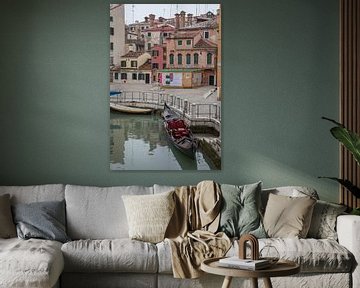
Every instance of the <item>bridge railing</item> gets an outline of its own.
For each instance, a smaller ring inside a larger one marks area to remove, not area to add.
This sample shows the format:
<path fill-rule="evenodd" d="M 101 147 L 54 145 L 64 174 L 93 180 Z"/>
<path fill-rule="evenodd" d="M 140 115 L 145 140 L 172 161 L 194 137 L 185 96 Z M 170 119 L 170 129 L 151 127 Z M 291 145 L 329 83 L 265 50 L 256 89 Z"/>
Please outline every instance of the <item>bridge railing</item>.
<path fill-rule="evenodd" d="M 140 103 L 149 105 L 153 108 L 160 109 L 162 108 L 165 102 L 180 114 L 182 114 L 190 120 L 205 120 L 212 121 L 216 123 L 221 123 L 221 105 L 217 103 L 193 103 L 186 99 L 171 94 L 159 92 L 127 91 L 123 91 L 117 95 L 109 98 L 112 103 Z"/>

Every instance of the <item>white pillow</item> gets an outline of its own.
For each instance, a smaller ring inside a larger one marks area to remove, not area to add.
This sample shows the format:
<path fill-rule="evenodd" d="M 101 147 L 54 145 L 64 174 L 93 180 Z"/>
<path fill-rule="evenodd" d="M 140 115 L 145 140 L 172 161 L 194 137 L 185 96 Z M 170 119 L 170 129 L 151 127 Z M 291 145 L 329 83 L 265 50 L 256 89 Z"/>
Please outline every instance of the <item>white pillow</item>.
<path fill-rule="evenodd" d="M 152 195 L 126 195 L 122 196 L 126 212 L 129 229 L 129 238 L 154 243 L 161 242 L 164 238 L 165 233 L 173 213 L 175 205 L 175 202 L 173 196 L 174 191 Z"/>

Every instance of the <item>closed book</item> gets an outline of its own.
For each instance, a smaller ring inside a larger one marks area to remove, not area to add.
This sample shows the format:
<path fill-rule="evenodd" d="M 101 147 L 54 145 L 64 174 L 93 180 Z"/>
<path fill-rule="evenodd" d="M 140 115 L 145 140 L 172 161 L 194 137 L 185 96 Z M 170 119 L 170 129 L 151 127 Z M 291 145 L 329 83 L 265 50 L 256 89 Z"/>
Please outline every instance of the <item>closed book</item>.
<path fill-rule="evenodd" d="M 233 268 L 243 269 L 254 270 L 263 269 L 269 267 L 271 264 L 269 260 L 263 259 L 256 260 L 246 259 L 241 259 L 236 256 L 235 256 L 227 258 L 223 258 L 219 260 L 219 266 Z"/>

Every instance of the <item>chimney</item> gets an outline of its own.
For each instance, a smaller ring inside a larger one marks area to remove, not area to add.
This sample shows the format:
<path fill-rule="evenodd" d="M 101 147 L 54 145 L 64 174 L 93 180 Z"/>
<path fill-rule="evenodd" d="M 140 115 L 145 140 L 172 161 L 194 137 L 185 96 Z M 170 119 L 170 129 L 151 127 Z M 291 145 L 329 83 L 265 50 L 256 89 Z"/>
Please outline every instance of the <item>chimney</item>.
<path fill-rule="evenodd" d="M 148 23 L 149 19 L 149 17 L 145 16 L 144 18 L 146 23 Z"/>
<path fill-rule="evenodd" d="M 181 11 L 180 14 L 180 28 L 186 27 L 185 26 L 185 13 L 186 15 L 185 11 Z"/>
<path fill-rule="evenodd" d="M 193 14 L 189 13 L 187 15 L 187 22 L 188 24 L 186 25 L 191 26 L 192 24 Z"/>
<path fill-rule="evenodd" d="M 179 29 L 180 27 L 180 21 L 179 16 L 180 16 L 177 12 L 175 15 L 175 29 Z"/>
<path fill-rule="evenodd" d="M 154 27 L 155 23 L 154 25 L 155 15 L 153 14 L 149 14 L 150 23 L 150 27 Z"/>

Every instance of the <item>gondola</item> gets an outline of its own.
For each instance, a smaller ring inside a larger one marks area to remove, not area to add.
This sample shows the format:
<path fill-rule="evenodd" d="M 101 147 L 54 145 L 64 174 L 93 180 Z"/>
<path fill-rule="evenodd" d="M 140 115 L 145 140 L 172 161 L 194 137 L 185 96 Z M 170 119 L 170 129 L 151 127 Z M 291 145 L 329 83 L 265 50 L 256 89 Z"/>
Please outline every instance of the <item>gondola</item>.
<path fill-rule="evenodd" d="M 197 145 L 196 141 L 191 131 L 184 121 L 185 120 L 181 119 L 165 102 L 164 106 L 163 117 L 164 121 L 164 125 L 168 138 L 173 145 L 180 151 L 184 154 L 193 159 L 195 158 L 195 154 Z"/>

